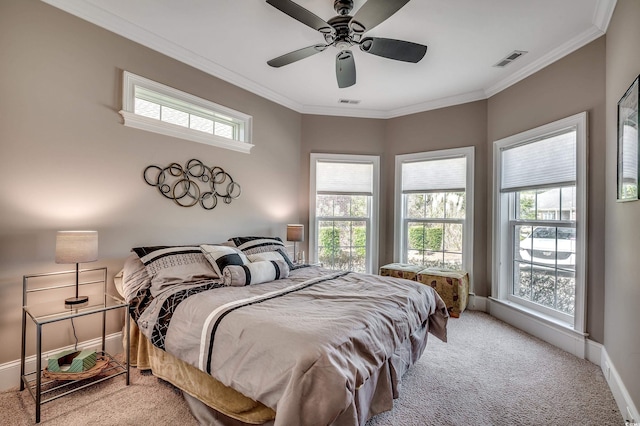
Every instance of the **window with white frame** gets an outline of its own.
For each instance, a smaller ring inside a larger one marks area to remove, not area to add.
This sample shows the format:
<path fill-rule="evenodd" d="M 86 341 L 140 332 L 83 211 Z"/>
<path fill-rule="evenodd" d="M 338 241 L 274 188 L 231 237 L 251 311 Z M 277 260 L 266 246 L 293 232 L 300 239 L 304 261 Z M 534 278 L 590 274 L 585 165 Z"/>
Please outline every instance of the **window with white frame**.
<path fill-rule="evenodd" d="M 224 148 L 246 153 L 253 147 L 251 143 L 251 131 L 252 117 L 209 101 L 131 73 L 124 70 L 123 77 L 123 106 L 120 112 L 124 119 L 124 124 L 127 126 Z"/>
<path fill-rule="evenodd" d="M 338 270 L 348 270 L 371 273 L 377 270 L 379 178 L 379 157 L 362 155 L 320 154 L 311 154 L 310 169 L 310 261 L 322 263 L 325 267 Z"/>
<path fill-rule="evenodd" d="M 472 269 L 473 235 L 473 185 L 474 147 L 461 148 L 402 155 L 396 155 L 396 197 L 395 234 L 398 236 L 395 241 L 395 258 L 400 262 L 452 270 L 467 270 L 471 275 Z"/>
<path fill-rule="evenodd" d="M 495 280 L 494 297 L 567 324 L 579 331 L 584 331 L 584 314 L 586 226 L 586 112 L 529 131 L 494 142 L 494 232 Z"/>

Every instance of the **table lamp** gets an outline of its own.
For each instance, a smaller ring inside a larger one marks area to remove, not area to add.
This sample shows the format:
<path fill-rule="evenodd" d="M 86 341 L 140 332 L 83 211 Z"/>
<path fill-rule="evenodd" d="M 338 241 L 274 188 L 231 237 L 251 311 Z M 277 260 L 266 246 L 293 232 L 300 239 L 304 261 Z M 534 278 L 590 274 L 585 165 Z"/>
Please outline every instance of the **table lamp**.
<path fill-rule="evenodd" d="M 296 242 L 304 241 L 304 225 L 300 224 L 287 224 L 287 241 L 294 241 L 294 262 L 297 262 L 296 251 Z"/>
<path fill-rule="evenodd" d="M 72 307 L 88 302 L 88 296 L 79 296 L 79 263 L 92 262 L 98 259 L 98 231 L 58 231 L 56 237 L 56 253 L 55 262 L 59 264 L 76 264 L 76 274 L 75 297 L 69 298 L 65 300 L 65 306 Z"/>

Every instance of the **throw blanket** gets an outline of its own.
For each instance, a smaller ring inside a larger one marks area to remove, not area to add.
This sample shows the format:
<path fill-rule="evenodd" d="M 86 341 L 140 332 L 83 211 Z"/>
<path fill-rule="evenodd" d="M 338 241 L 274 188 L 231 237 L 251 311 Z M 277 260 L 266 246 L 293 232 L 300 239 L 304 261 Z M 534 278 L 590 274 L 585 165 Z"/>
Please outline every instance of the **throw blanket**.
<path fill-rule="evenodd" d="M 166 351 L 192 365 L 209 373 L 222 383 L 276 410 L 275 426 L 301 425 L 324 426 L 334 424 L 364 425 L 368 412 L 359 413 L 355 402 L 357 392 L 384 368 L 391 374 L 393 394 L 397 394 L 400 378 L 406 369 L 418 359 L 426 346 L 426 330 L 446 341 L 447 308 L 432 288 L 412 281 L 355 273 L 338 273 L 315 267 L 292 270 L 289 278 L 251 286 L 217 288 L 186 298 L 175 308 L 163 341 Z M 159 312 L 170 296 L 164 294 L 151 302 L 138 321 L 141 331 L 148 337 L 155 332 Z"/>

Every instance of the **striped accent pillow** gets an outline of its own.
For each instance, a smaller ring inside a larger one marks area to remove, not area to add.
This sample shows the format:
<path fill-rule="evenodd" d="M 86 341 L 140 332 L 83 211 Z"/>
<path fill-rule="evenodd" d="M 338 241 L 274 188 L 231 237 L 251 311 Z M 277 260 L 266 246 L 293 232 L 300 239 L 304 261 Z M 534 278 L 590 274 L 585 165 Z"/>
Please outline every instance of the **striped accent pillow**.
<path fill-rule="evenodd" d="M 285 245 L 279 237 L 235 237 L 230 239 L 238 249 L 242 250 L 246 254 L 253 254 L 263 252 L 274 251 L 278 249 L 285 249 Z"/>
<path fill-rule="evenodd" d="M 219 277 L 202 253 L 199 246 L 156 246 L 152 247 L 138 247 L 131 250 L 138 255 L 140 260 L 144 265 L 146 271 L 151 279 L 151 294 L 155 296 L 169 286 L 180 283 L 215 279 Z"/>
<path fill-rule="evenodd" d="M 250 263 L 250 262 L 244 253 L 237 248 L 233 247 L 218 245 L 201 245 L 199 248 L 215 271 L 222 278 L 224 267 L 231 265 L 244 265 Z"/>
<path fill-rule="evenodd" d="M 224 268 L 222 278 L 223 284 L 229 286 L 243 286 L 268 282 L 288 277 L 289 273 L 289 268 L 285 261 L 279 260 L 274 261 L 263 261 L 255 262 L 244 265 L 229 265 Z"/>
<path fill-rule="evenodd" d="M 294 266 L 286 251 L 286 247 L 279 237 L 236 237 L 230 239 L 236 246 L 239 249 L 248 256 L 264 253 L 274 252 L 279 253 L 284 261 L 288 263 L 288 265 L 292 270 Z M 270 258 L 271 259 L 259 259 L 262 260 L 275 260 Z M 251 262 L 255 260 L 250 258 Z"/>

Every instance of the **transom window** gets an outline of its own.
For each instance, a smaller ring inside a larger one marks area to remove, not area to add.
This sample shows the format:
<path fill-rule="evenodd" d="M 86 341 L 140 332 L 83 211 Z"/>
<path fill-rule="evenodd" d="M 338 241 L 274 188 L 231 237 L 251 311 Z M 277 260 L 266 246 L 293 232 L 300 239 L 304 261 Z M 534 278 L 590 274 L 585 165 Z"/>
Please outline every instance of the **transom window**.
<path fill-rule="evenodd" d="M 494 147 L 494 172 L 495 194 L 494 217 L 494 297 L 514 304 L 528 310 L 569 324 L 577 331 L 584 331 L 585 254 L 586 248 L 586 112 L 495 142 Z"/>
<path fill-rule="evenodd" d="M 311 154 L 311 174 L 310 247 L 310 259 L 332 269 L 341 270 L 350 270 L 358 272 L 371 272 L 377 269 L 377 228 L 379 157 L 369 156 Z"/>
<path fill-rule="evenodd" d="M 248 153 L 253 146 L 251 142 L 251 117 L 201 98 L 186 93 L 125 71 L 123 81 L 123 108 L 121 112 L 127 126 L 243 152 Z"/>
<path fill-rule="evenodd" d="M 471 273 L 472 263 L 472 212 L 473 176 L 473 147 L 396 156 L 396 233 L 401 236 L 396 243 L 396 257 L 399 261 L 428 267 L 452 270 L 466 270 Z"/>

